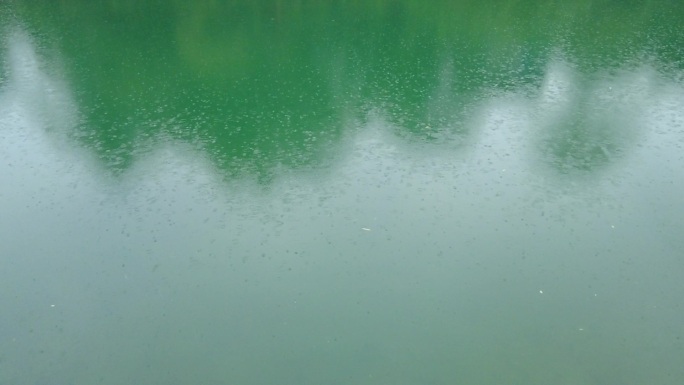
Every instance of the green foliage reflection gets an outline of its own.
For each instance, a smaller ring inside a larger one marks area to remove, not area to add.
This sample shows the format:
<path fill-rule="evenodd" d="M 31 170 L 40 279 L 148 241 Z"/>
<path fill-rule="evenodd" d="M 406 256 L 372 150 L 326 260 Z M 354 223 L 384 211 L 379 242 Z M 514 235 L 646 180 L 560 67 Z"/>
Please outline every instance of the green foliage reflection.
<path fill-rule="evenodd" d="M 604 0 L 582 0 L 570 2 L 506 1 L 317 1 L 245 0 L 197 2 L 173 1 L 14 1 L 10 4 L 19 19 L 47 45 L 57 47 L 64 57 L 69 82 L 73 87 L 85 122 L 73 135 L 116 173 L 131 166 L 139 149 L 168 136 L 200 145 L 228 176 L 250 173 L 267 182 L 276 167 L 312 167 L 321 164 L 343 135 L 347 121 L 363 120 L 369 110 L 381 110 L 396 127 L 398 136 L 433 142 L 445 133 L 463 139 L 474 134 L 463 124 L 470 107 L 493 92 L 539 87 L 548 60 L 558 48 L 569 54 L 579 70 L 588 71 L 619 65 L 647 54 L 674 68 L 683 69 L 684 34 L 676 15 L 684 14 L 682 3 L 662 0 L 619 2 Z M 575 141 L 592 141 L 577 129 Z M 572 159 L 558 143 L 559 158 Z"/>

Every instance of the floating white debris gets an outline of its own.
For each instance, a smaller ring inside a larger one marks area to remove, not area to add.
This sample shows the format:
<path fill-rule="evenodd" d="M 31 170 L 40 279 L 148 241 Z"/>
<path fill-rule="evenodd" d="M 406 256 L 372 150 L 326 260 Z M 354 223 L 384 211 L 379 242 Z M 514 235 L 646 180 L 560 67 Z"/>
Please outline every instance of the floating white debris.
<path fill-rule="evenodd" d="M 367 231 L 371 231 L 371 229 L 369 228 L 364 227 L 360 229 L 363 229 L 361 230 Z"/>

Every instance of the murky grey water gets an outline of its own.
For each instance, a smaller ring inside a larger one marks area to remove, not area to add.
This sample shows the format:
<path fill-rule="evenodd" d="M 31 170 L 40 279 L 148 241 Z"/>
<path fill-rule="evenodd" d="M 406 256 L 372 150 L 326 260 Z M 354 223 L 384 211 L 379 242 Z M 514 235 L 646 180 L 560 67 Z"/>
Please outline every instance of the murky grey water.
<path fill-rule="evenodd" d="M 684 376 L 684 239 L 684 177 L 684 90 L 680 26 L 664 16 L 668 8 L 598 4 L 592 12 L 570 5 L 553 20 L 536 20 L 534 14 L 550 8 L 510 4 L 510 13 L 478 11 L 473 19 L 512 33 L 480 35 L 492 29 L 440 19 L 430 25 L 423 17 L 459 11 L 447 5 L 418 7 L 404 2 L 379 2 L 377 6 L 287 5 L 266 1 L 254 9 L 247 5 L 165 5 L 156 13 L 140 5 L 33 4 L 17 1 L 4 4 L 0 82 L 0 384 L 680 384 Z M 640 47 L 626 31 L 606 32 L 629 18 L 651 40 Z M 597 41 L 573 35 L 586 24 L 605 27 Z M 563 40 L 550 32 L 556 28 L 566 31 Z M 218 15 L 235 17 L 225 27 Z M 603 22 L 583 21 L 590 14 Z"/>

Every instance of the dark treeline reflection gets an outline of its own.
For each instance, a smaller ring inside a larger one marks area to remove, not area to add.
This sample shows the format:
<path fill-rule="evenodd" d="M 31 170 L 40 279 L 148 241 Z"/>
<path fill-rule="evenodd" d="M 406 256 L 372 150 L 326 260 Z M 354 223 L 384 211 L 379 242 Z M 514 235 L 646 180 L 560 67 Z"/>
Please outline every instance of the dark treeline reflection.
<path fill-rule="evenodd" d="M 23 24 L 46 52 L 56 51 L 84 120 L 72 136 L 92 151 L 116 174 L 132 165 L 138 150 L 168 137 L 200 145 L 227 176 L 251 173 L 268 182 L 277 167 L 315 167 L 324 163 L 351 123 L 363 121 L 370 110 L 379 111 L 396 127 L 398 136 L 420 141 L 463 140 L 474 134 L 465 122 L 471 107 L 494 92 L 539 89 L 549 60 L 559 50 L 575 64 L 577 71 L 596 71 L 648 57 L 672 69 L 684 69 L 682 49 L 684 39 L 678 18 L 684 11 L 681 1 L 615 1 L 581 0 L 569 2 L 510 1 L 290 1 L 268 0 L 192 2 L 180 1 L 106 1 L 66 0 L 58 1 L 11 1 L 13 22 Z M 562 131 L 558 136 L 582 142 L 583 127 L 572 132 Z"/>

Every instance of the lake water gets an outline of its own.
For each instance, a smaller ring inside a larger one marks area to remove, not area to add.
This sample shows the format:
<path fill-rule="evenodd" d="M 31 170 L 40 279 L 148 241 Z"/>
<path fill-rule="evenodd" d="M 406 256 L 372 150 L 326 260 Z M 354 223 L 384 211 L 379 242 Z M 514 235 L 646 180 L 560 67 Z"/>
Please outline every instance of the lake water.
<path fill-rule="evenodd" d="M 684 11 L 681 1 L 390 1 L 26 1 L 0 1 L 0 385 L 180 384 L 397 385 L 497 384 L 544 385 L 655 385 L 684 383 Z"/>

